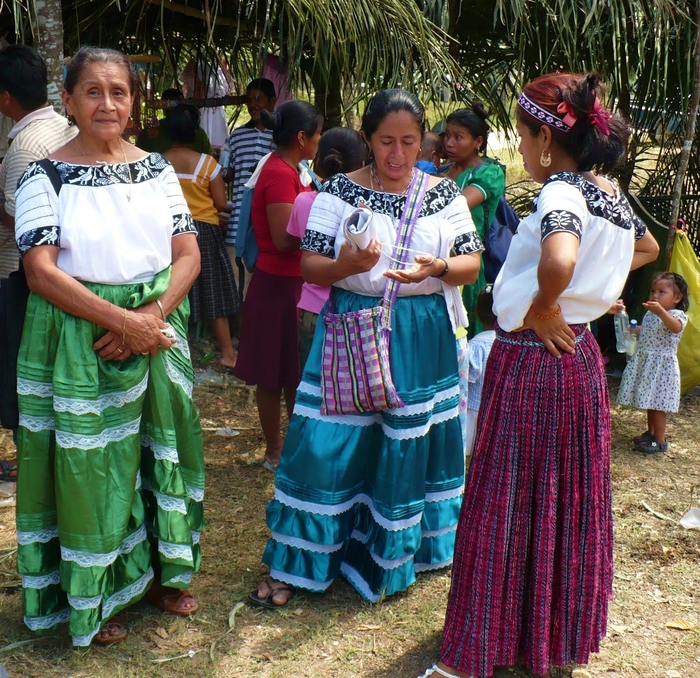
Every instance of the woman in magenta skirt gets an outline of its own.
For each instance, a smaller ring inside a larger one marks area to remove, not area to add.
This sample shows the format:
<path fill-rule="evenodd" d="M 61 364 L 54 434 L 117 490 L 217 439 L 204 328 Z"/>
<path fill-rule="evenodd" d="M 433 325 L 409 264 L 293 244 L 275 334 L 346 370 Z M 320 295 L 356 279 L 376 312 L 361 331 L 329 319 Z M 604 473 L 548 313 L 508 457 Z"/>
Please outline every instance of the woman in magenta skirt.
<path fill-rule="evenodd" d="M 608 394 L 600 351 L 586 324 L 604 314 L 619 296 L 629 271 L 655 259 L 659 249 L 613 180 L 592 170 L 608 171 L 623 160 L 630 131 L 624 122 L 601 107 L 602 87 L 597 75 L 557 74 L 542 76 L 526 86 L 517 103 L 517 126 L 525 169 L 542 187 L 532 214 L 522 221 L 494 287 L 494 310 L 498 318 L 497 337 L 488 361 L 473 458 L 469 471 L 457 534 L 452 581 L 441 650 L 441 660 L 422 676 L 492 677 L 495 666 L 513 666 L 520 658 L 535 674 L 546 674 L 550 665 L 585 664 L 606 633 L 607 610 L 613 582 L 611 491 L 609 469 L 611 442 Z"/>
<path fill-rule="evenodd" d="M 296 388 L 300 380 L 300 368 L 297 325 L 298 321 L 297 308 L 302 288 L 300 240 L 286 232 L 294 201 L 299 193 L 310 190 L 300 175 L 299 162 L 314 159 L 319 144 L 323 119 L 319 111 L 309 103 L 298 101 L 284 102 L 275 112 L 262 111 L 261 119 L 268 129 L 273 129 L 273 139 L 277 148 L 265 162 L 254 189 L 251 216 L 259 253 L 243 307 L 238 359 L 234 372 L 235 376 L 250 385 L 257 385 L 256 396 L 259 415 L 266 443 L 264 466 L 272 471 L 277 466 L 283 443 L 280 427 L 281 394 L 284 390 L 287 411 L 290 417 L 294 406 Z"/>

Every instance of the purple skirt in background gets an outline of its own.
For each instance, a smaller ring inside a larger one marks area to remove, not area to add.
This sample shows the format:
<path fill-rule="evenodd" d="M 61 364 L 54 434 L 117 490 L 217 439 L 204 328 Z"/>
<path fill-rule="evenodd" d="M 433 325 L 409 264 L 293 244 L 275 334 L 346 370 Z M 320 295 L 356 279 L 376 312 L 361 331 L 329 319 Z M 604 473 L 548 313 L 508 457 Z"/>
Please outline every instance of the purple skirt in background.
<path fill-rule="evenodd" d="M 301 375 L 299 349 L 297 304 L 300 298 L 303 278 L 294 276 L 281 276 L 268 273 L 255 268 L 243 305 L 237 363 L 234 372 L 235 376 L 250 385 L 259 385 L 268 389 L 289 388 L 297 389 Z"/>
<path fill-rule="evenodd" d="M 558 359 L 549 354 L 532 330 L 509 334 L 497 327 L 497 335 L 487 365 L 473 457 L 467 479 L 456 539 L 452 581 L 440 659 L 449 666 L 480 676 L 492 676 L 494 666 L 513 666 L 521 657 L 532 672 L 546 675 L 550 665 L 586 663 L 606 633 L 608 603 L 612 595 L 613 555 L 610 467 L 611 444 L 609 398 L 599 346 L 584 325 L 575 325 L 576 352 Z"/>

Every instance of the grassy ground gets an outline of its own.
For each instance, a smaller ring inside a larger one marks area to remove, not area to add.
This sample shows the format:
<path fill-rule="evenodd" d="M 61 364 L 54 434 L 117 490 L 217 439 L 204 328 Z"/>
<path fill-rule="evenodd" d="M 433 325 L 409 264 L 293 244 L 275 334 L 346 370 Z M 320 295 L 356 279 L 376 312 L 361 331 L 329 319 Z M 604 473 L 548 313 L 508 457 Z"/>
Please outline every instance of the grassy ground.
<path fill-rule="evenodd" d="M 263 677 L 412 678 L 436 658 L 450 578 L 448 571 L 422 576 L 411 590 L 375 606 L 362 601 L 344 581 L 338 581 L 326 596 L 298 594 L 286 609 L 272 613 L 244 605 L 230 620 L 230 614 L 266 572 L 259 561 L 267 535 L 263 512 L 273 490 L 273 476 L 261 467 L 262 443 L 250 390 L 232 383 L 197 387 L 194 394 L 206 428 L 228 424 L 242 432 L 236 437 L 220 437 L 212 431 L 205 432 L 207 476 L 206 506 L 208 526 L 202 537 L 203 565 L 193 584 L 202 610 L 194 619 L 170 619 L 142 603 L 122 615 L 131 632 L 127 642 L 105 649 L 93 648 L 84 655 L 71 650 L 65 628 L 51 637 L 35 640 L 22 623 L 21 596 L 14 568 L 14 509 L 0 509 L 0 649 L 0 659 L 12 677 L 88 677 L 92 678 L 169 676 Z M 700 676 L 700 533 L 685 531 L 673 521 L 654 516 L 649 508 L 675 521 L 689 508 L 691 487 L 700 485 L 697 445 L 700 434 L 700 396 L 685 396 L 680 413 L 670 418 L 670 452 L 658 458 L 645 459 L 633 451 L 627 440 L 644 429 L 644 414 L 613 407 L 614 433 L 613 475 L 616 528 L 615 597 L 611 605 L 609 635 L 588 668 L 591 676 L 664 678 Z M 0 440 L 0 457 L 14 454 L 8 434 Z M 680 621 L 688 630 L 668 628 L 666 624 Z M 517 670 L 503 675 L 526 675 Z M 30 642 L 10 649 L 8 644 Z"/>

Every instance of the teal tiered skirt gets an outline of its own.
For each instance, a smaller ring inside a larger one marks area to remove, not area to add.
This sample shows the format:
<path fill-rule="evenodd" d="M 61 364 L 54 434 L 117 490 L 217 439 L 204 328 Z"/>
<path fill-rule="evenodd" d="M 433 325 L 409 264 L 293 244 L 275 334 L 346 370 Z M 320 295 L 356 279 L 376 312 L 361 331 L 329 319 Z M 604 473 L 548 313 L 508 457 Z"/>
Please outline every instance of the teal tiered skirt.
<path fill-rule="evenodd" d="M 18 446 L 19 472 L 17 498 L 18 571 L 22 575 L 25 622 L 35 632 L 47 631 L 66 621 L 75 646 L 87 646 L 106 620 L 142 596 L 156 576 L 166 585 L 185 589 L 200 564 L 199 536 L 203 526 L 204 473 L 201 430 L 192 397 L 193 373 L 186 338 L 189 305 L 187 300 L 167 318 L 180 338 L 176 346 L 155 356 L 132 355 L 123 362 L 103 361 L 91 347 L 105 332 L 101 327 L 62 311 L 34 293 L 29 300 L 17 371 L 20 415 Z M 171 273 L 166 269 L 151 283 L 108 285 L 85 283 L 95 294 L 121 307 L 134 308 L 158 298 L 168 287 Z"/>
<path fill-rule="evenodd" d="M 393 378 L 405 407 L 383 412 L 341 416 L 321 416 L 320 365 L 324 334 L 320 319 L 296 399 L 296 403 L 277 474 L 275 494 L 267 509 L 267 522 L 272 534 L 262 558 L 273 578 L 310 591 L 324 592 L 338 575 L 343 575 L 363 597 L 372 602 L 406 589 L 415 582 L 416 572 L 450 566 L 464 483 L 463 443 L 458 410 L 459 393 L 456 343 L 442 295 L 399 297 L 394 308 L 390 354 Z M 332 294 L 336 313 L 375 306 L 379 300 L 334 288 Z"/>

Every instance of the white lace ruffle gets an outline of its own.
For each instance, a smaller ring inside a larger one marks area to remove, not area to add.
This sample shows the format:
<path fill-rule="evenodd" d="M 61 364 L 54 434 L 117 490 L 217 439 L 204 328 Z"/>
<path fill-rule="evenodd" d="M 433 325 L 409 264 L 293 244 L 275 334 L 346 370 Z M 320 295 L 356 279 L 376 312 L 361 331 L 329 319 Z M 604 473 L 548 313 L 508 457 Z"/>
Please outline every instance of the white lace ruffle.
<path fill-rule="evenodd" d="M 154 577 L 153 569 L 149 567 L 148 571 L 137 580 L 128 586 L 110 596 L 104 604 L 102 610 L 102 618 L 106 620 L 111 617 L 115 608 L 119 606 L 127 605 L 130 601 L 144 592 Z"/>
<path fill-rule="evenodd" d="M 343 543 L 332 544 L 328 545 L 323 544 L 319 544 L 298 538 L 292 537 L 275 532 L 272 531 L 271 538 L 277 542 L 303 550 L 318 553 L 325 553 L 327 554 L 336 552 L 342 549 Z"/>
<path fill-rule="evenodd" d="M 68 599 L 69 605 L 76 610 L 85 610 L 99 607 L 103 600 L 101 594 L 93 597 L 83 597 L 73 596 L 69 594 Z"/>
<path fill-rule="evenodd" d="M 422 538 L 432 538 L 441 536 L 457 531 L 457 522 L 453 525 L 449 525 L 443 528 L 436 530 L 423 530 L 422 534 Z"/>
<path fill-rule="evenodd" d="M 289 574 L 275 569 L 270 569 L 270 579 L 283 582 L 297 588 L 303 588 L 311 591 L 320 592 L 327 590 L 333 582 L 332 579 L 325 582 L 317 582 L 313 580 Z"/>
<path fill-rule="evenodd" d="M 57 570 L 45 575 L 22 575 L 22 587 L 26 589 L 40 589 L 45 588 L 51 585 L 58 585 L 60 582 L 60 574 L 58 570 Z"/>
<path fill-rule="evenodd" d="M 167 558 L 172 560 L 175 559 L 184 560 L 189 562 L 193 562 L 192 548 L 188 545 L 184 545 L 167 542 L 159 540 L 158 545 L 158 551 Z"/>
<path fill-rule="evenodd" d="M 47 430 L 55 430 L 55 419 L 52 417 L 36 417 L 24 414 L 20 414 L 19 419 L 19 424 L 20 426 L 28 429 L 34 433 Z"/>
<path fill-rule="evenodd" d="M 153 451 L 155 459 L 169 461 L 173 463 L 179 463 L 179 456 L 176 448 L 163 445 L 155 442 L 148 435 L 141 435 L 141 446 L 150 448 Z"/>
<path fill-rule="evenodd" d="M 61 556 L 63 560 L 74 562 L 83 567 L 107 567 L 113 563 L 119 555 L 124 555 L 131 552 L 137 545 L 147 539 L 146 527 L 142 525 L 138 530 L 126 537 L 118 549 L 105 554 L 85 552 L 61 547 Z"/>
<path fill-rule="evenodd" d="M 94 400 L 77 399 L 54 396 L 53 401 L 54 410 L 58 412 L 67 412 L 78 415 L 91 414 L 101 415 L 107 408 L 111 407 L 120 408 L 127 404 L 135 401 L 145 392 L 148 382 L 148 373 L 147 371 L 140 383 L 125 391 L 117 392 L 103 395 Z"/>
<path fill-rule="evenodd" d="M 176 583 L 183 583 L 187 585 L 190 585 L 192 578 L 192 572 L 184 572 L 173 577 L 167 581 L 162 583 L 165 585 Z"/>
<path fill-rule="evenodd" d="M 329 516 L 341 514 L 360 503 L 368 507 L 375 521 L 382 527 L 390 531 L 397 531 L 407 529 L 421 523 L 422 514 L 419 513 L 409 518 L 394 520 L 387 519 L 376 510 L 373 500 L 367 495 L 362 493 L 340 504 L 328 505 L 303 501 L 287 495 L 279 489 L 275 489 L 274 498 L 281 503 L 290 507 L 312 513 Z"/>
<path fill-rule="evenodd" d="M 135 420 L 123 425 L 104 429 L 100 434 L 94 435 L 83 435 L 62 431 L 56 431 L 56 443 L 65 449 L 77 449 L 88 450 L 105 447 L 109 442 L 118 442 L 130 436 L 138 433 L 140 428 L 140 417 Z"/>
<path fill-rule="evenodd" d="M 43 617 L 30 617 L 24 616 L 24 622 L 30 630 L 34 631 L 41 630 L 45 630 L 50 628 L 57 624 L 61 623 L 68 622 L 70 617 L 70 609 L 66 608 L 59 612 Z"/>
<path fill-rule="evenodd" d="M 418 572 L 429 571 L 446 568 L 452 565 L 452 558 L 438 563 L 416 563 L 414 566 L 415 571 Z"/>
<path fill-rule="evenodd" d="M 156 499 L 158 506 L 165 511 L 175 511 L 184 515 L 187 515 L 187 507 L 184 499 L 163 494 L 151 489 L 150 491 L 153 493 Z"/>
<path fill-rule="evenodd" d="M 171 363 L 167 355 L 167 350 L 164 357 L 164 363 L 166 368 L 166 372 L 171 381 L 180 386 L 191 399 L 193 390 L 193 383 Z"/>
<path fill-rule="evenodd" d="M 185 337 L 176 330 L 175 329 L 178 340 L 176 347 L 189 362 L 191 359 L 190 348 L 186 337 Z"/>
<path fill-rule="evenodd" d="M 78 647 L 86 647 L 90 645 L 92 641 L 99 631 L 100 627 L 88 634 L 81 636 L 72 636 L 72 642 L 73 646 Z"/>
<path fill-rule="evenodd" d="M 374 594 L 365 580 L 356 569 L 344 562 L 341 563 L 340 572 L 368 601 L 376 603 L 380 599 L 380 595 Z"/>
<path fill-rule="evenodd" d="M 459 411 L 457 405 L 442 412 L 432 414 L 426 423 L 415 427 L 396 429 L 388 425 L 383 419 L 381 412 L 368 415 L 322 415 L 319 409 L 297 403 L 294 408 L 294 413 L 309 419 L 341 425 L 347 425 L 355 427 L 366 427 L 380 424 L 384 435 L 389 439 L 404 440 L 422 437 L 427 434 L 432 426 L 442 423 L 459 416 Z"/>
<path fill-rule="evenodd" d="M 393 416 L 412 416 L 418 414 L 425 414 L 432 411 L 436 404 L 448 399 L 459 396 L 459 384 L 455 386 L 436 392 L 434 396 L 429 400 L 404 406 L 399 408 L 393 408 L 387 411 Z M 302 381 L 298 387 L 299 391 L 318 398 L 322 397 L 321 387 Z"/>
<path fill-rule="evenodd" d="M 200 544 L 201 532 L 196 531 L 192 531 L 192 538 L 193 544 Z"/>
<path fill-rule="evenodd" d="M 49 382 L 40 382 L 22 378 L 17 378 L 17 393 L 20 395 L 31 395 L 43 398 L 53 397 L 53 384 Z"/>
<path fill-rule="evenodd" d="M 46 543 L 55 538 L 58 538 L 58 528 L 56 527 L 37 531 L 28 532 L 24 531 L 17 531 L 17 543 L 22 546 L 34 543 Z"/>
<path fill-rule="evenodd" d="M 462 496 L 464 492 L 464 484 L 459 487 L 451 490 L 439 492 L 428 492 L 425 496 L 425 503 L 431 503 L 454 499 Z"/>
<path fill-rule="evenodd" d="M 141 488 L 142 484 L 142 479 L 140 471 L 138 469 L 135 484 L 135 490 L 139 490 Z"/>
<path fill-rule="evenodd" d="M 187 488 L 189 497 L 193 500 L 197 502 L 202 502 L 204 498 L 205 490 L 188 485 Z"/>

